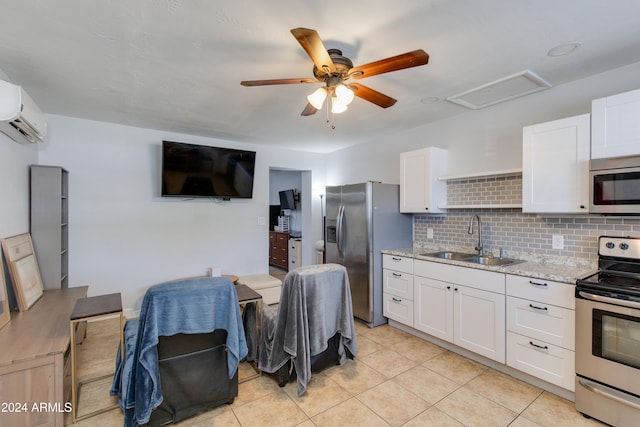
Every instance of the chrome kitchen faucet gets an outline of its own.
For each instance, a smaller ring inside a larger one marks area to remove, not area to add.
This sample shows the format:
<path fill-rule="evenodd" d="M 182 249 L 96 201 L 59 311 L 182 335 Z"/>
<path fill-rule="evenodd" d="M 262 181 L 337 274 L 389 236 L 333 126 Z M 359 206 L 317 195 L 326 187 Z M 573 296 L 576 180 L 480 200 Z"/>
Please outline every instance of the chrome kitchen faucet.
<path fill-rule="evenodd" d="M 478 225 L 478 243 L 475 249 L 478 253 L 478 256 L 484 256 L 484 253 L 482 237 L 482 223 L 479 215 L 475 214 L 475 215 L 471 217 L 468 227 L 468 234 L 474 234 L 474 230 L 473 225 L 474 219 L 477 219 Z"/>

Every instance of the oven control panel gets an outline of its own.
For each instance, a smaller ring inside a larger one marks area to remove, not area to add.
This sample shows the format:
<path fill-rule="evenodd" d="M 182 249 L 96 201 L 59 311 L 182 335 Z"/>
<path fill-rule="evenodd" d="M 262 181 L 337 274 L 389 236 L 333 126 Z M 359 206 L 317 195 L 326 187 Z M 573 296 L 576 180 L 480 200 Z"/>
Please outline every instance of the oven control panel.
<path fill-rule="evenodd" d="M 599 236 L 599 250 L 598 254 L 601 256 L 615 257 L 636 259 L 640 259 L 640 238 L 622 237 L 617 237 Z"/>

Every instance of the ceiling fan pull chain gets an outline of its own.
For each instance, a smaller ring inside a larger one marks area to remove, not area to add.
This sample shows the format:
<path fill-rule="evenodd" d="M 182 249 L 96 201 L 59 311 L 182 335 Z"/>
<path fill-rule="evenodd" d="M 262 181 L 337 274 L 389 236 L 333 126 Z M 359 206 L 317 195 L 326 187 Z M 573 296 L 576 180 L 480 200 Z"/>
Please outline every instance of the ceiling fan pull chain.
<path fill-rule="evenodd" d="M 331 101 L 330 98 L 330 96 L 327 96 L 327 101 L 325 106 L 326 108 L 326 123 L 330 123 L 330 120 L 329 115 L 330 109 L 329 105 Z"/>
<path fill-rule="evenodd" d="M 335 128 L 334 119 L 335 121 L 335 115 L 333 112 L 333 92 L 331 92 L 329 97 L 331 101 L 328 101 L 326 105 L 327 109 L 327 123 L 329 123 L 329 113 L 331 116 L 331 122 L 330 120 L 332 130 L 336 129 Z M 331 103 L 331 107 L 329 107 L 330 102 Z"/>

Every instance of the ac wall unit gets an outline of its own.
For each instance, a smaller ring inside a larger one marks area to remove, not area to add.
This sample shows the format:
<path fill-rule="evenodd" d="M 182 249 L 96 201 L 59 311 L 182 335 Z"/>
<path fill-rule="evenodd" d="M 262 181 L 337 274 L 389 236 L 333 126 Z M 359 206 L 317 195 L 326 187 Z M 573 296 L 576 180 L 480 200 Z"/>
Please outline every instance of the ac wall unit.
<path fill-rule="evenodd" d="M 27 93 L 19 86 L 0 80 L 0 130 L 14 140 L 21 143 L 27 142 L 34 143 L 44 141 L 47 131 L 47 125 L 43 113 Z"/>

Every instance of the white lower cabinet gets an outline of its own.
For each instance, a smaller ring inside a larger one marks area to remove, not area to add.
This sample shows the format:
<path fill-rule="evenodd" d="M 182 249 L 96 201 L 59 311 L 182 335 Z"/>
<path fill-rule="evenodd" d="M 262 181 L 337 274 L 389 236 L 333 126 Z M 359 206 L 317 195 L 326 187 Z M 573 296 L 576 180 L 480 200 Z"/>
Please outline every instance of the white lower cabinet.
<path fill-rule="evenodd" d="M 435 262 L 383 254 L 383 312 L 386 317 L 409 327 L 506 365 L 555 385 L 574 391 L 575 365 L 574 359 L 575 315 L 575 285 Z"/>
<path fill-rule="evenodd" d="M 454 285 L 454 343 L 469 350 L 499 362 L 505 363 L 505 296 L 503 295 L 458 285 Z"/>
<path fill-rule="evenodd" d="M 413 300 L 410 300 L 387 293 L 383 293 L 383 315 L 388 318 L 396 321 L 408 326 L 413 327 L 414 323 L 414 304 Z"/>
<path fill-rule="evenodd" d="M 507 299 L 507 329 L 513 332 L 528 336 L 545 342 L 572 350 L 574 349 L 574 336 L 575 312 L 572 310 L 535 301 L 508 296 Z"/>
<path fill-rule="evenodd" d="M 396 321 L 411 327 L 414 325 L 414 304 L 413 299 L 414 291 L 413 258 L 396 256 L 385 254 L 383 256 L 383 315 L 388 318 Z"/>
<path fill-rule="evenodd" d="M 449 283 L 420 276 L 414 276 L 414 328 L 418 330 L 446 341 L 453 342 L 453 285 Z"/>
<path fill-rule="evenodd" d="M 569 390 L 574 391 L 575 371 L 574 352 L 561 347 L 557 346 L 522 335 L 507 331 L 507 365 L 541 379 Z"/>
<path fill-rule="evenodd" d="M 574 286 L 569 284 L 511 275 L 506 275 L 507 291 L 507 365 L 574 392 L 575 364 L 574 360 L 575 314 Z"/>
<path fill-rule="evenodd" d="M 499 362 L 505 363 L 505 317 L 504 274 L 419 260 L 414 261 L 414 320 L 414 328 Z"/>
<path fill-rule="evenodd" d="M 301 240 L 297 239 L 289 239 L 288 244 L 288 270 L 291 271 L 299 267 L 301 259 Z"/>

